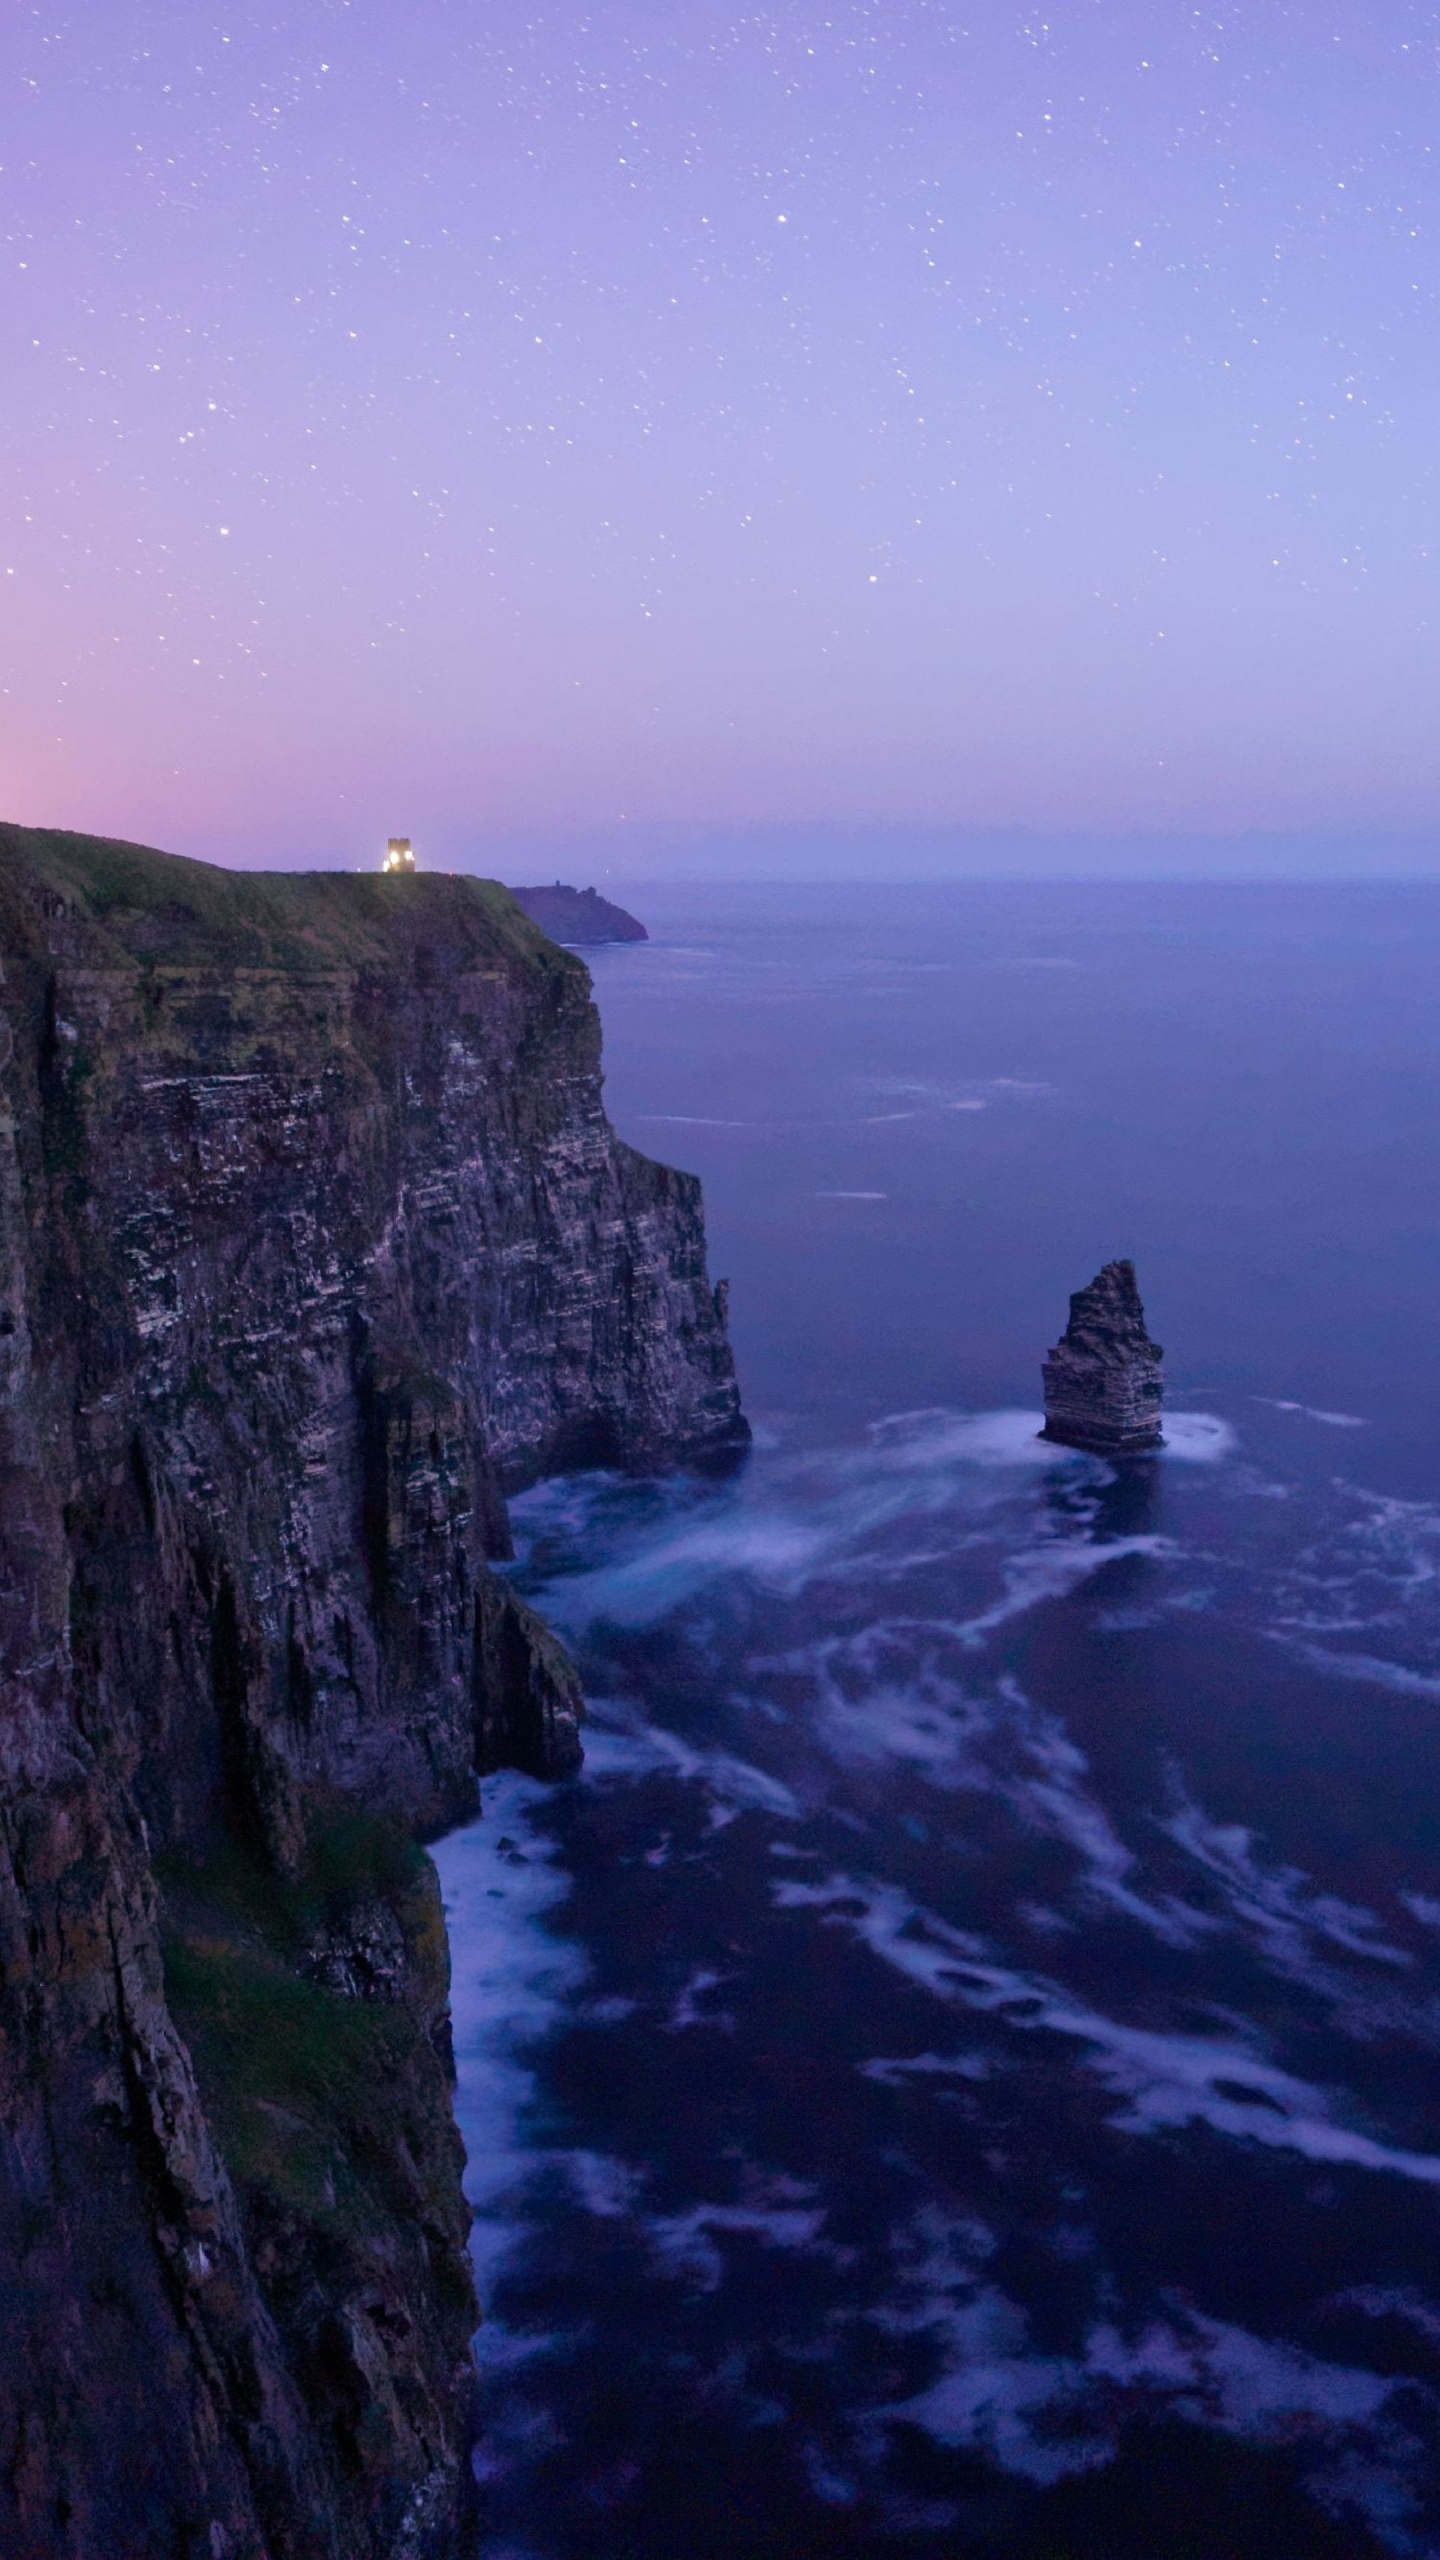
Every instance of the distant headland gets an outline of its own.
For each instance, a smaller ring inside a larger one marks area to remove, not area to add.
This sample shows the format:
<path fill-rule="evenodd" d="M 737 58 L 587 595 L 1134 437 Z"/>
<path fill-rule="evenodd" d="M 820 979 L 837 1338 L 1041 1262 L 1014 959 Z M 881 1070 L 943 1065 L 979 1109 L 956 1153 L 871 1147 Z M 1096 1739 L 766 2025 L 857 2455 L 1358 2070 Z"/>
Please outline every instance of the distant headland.
<path fill-rule="evenodd" d="M 581 890 L 557 881 L 552 885 L 513 888 L 511 893 L 529 918 L 558 943 L 576 945 L 639 941 L 649 939 L 645 926 L 621 907 L 600 895 L 592 886 Z"/>
<path fill-rule="evenodd" d="M 525 914 L 555 942 L 567 945 L 587 945 L 648 940 L 647 928 L 631 914 L 590 887 L 581 890 L 557 880 L 552 884 L 512 888 L 510 892 Z M 419 867 L 410 837 L 390 835 L 381 869 L 388 876 L 413 876 Z"/>

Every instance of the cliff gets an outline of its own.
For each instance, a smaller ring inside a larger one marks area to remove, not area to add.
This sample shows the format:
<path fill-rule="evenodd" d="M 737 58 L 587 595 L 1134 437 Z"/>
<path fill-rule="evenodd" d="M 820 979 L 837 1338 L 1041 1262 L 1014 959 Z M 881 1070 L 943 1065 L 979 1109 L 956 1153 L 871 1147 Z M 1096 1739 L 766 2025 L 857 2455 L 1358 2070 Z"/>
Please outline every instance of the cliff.
<path fill-rule="evenodd" d="M 505 1494 L 549 1468 L 709 1461 L 744 1438 L 720 1307 L 706 1279 L 699 1185 L 623 1147 L 605 1122 L 589 979 L 494 885 L 469 879 L 234 875 L 120 844 L 0 827 L 0 2268 L 0 2546 L 11 2560 L 435 2560 L 460 2547 L 473 2301 L 449 2082 L 446 1951 L 433 1871 L 416 1843 L 474 1810 L 477 1769 L 574 1765 L 578 1696 L 561 1650 L 488 1568 L 506 1550 Z"/>
<path fill-rule="evenodd" d="M 592 886 L 582 890 L 557 882 L 552 885 L 514 888 L 511 893 L 527 915 L 548 935 L 561 944 L 584 945 L 648 940 L 647 928 L 623 908 L 599 894 Z"/>

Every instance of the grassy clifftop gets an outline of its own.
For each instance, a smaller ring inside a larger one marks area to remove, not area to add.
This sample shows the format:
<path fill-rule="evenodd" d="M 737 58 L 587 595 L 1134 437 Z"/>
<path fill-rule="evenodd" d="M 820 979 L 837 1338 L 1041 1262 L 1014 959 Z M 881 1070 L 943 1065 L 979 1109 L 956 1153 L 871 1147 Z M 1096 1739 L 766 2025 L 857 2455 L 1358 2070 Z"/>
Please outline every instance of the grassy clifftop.
<path fill-rule="evenodd" d="M 392 966 L 397 952 L 442 933 L 483 953 L 487 946 L 546 972 L 578 973 L 581 965 L 550 942 L 500 883 L 464 875 L 429 873 L 401 876 L 330 871 L 272 873 L 231 870 L 131 843 L 65 831 L 0 824 L 0 888 L 64 909 L 133 959 L 187 965 L 290 969 Z"/>

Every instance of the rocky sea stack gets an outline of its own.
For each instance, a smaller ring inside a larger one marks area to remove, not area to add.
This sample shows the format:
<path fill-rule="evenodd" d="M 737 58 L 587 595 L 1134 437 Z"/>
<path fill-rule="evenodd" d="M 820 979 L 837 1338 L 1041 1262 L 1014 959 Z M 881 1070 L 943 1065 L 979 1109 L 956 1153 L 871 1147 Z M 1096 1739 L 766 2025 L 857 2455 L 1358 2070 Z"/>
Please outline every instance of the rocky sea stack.
<path fill-rule="evenodd" d="M 448 2560 L 463 2549 L 474 2298 L 450 2082 L 447 1949 L 434 1870 L 418 1844 L 475 1811 L 478 1774 L 503 1763 L 560 1775 L 579 1760 L 579 1691 L 564 1651 L 491 1566 L 508 1552 L 505 1494 L 556 1468 L 714 1462 L 745 1440 L 720 1293 L 707 1280 L 699 1184 L 618 1142 L 601 1108 L 599 1026 L 584 965 L 546 940 L 499 885 L 443 876 L 245 875 L 88 838 L 0 827 L 0 2266 L 0 2552 L 15 2560 Z"/>
<path fill-rule="evenodd" d="M 1162 1350 L 1149 1338 L 1133 1263 L 1122 1259 L 1107 1264 L 1087 1287 L 1071 1295 L 1069 1323 L 1061 1340 L 1047 1356 L 1043 1368 L 1045 1419 L 1042 1438 L 1102 1455 L 1140 1454 L 1162 1446 L 1161 1412 L 1163 1393 Z"/>

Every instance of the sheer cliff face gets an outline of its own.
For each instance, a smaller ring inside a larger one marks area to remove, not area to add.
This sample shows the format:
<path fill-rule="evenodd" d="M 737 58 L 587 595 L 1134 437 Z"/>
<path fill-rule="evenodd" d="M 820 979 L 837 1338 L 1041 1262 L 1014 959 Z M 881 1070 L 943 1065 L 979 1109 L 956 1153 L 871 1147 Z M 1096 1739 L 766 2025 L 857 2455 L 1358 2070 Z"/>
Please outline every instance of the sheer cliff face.
<path fill-rule="evenodd" d="M 0 2547 L 18 2554 L 426 2554 L 451 2548 L 461 2473 L 470 2294 L 446 2070 L 444 1947 L 428 1867 L 404 1846 L 472 1808 L 477 1767 L 574 1765 L 577 1702 L 563 1654 L 485 1568 L 505 1546 L 504 1491 L 560 1465 L 704 1462 L 744 1438 L 721 1312 L 706 1278 L 698 1185 L 620 1145 L 602 1115 L 598 1027 L 583 967 L 546 943 L 501 890 L 471 880 L 232 876 L 128 848 L 0 828 L 0 2015 L 0 2262 L 14 2279 L 0 2336 Z"/>

